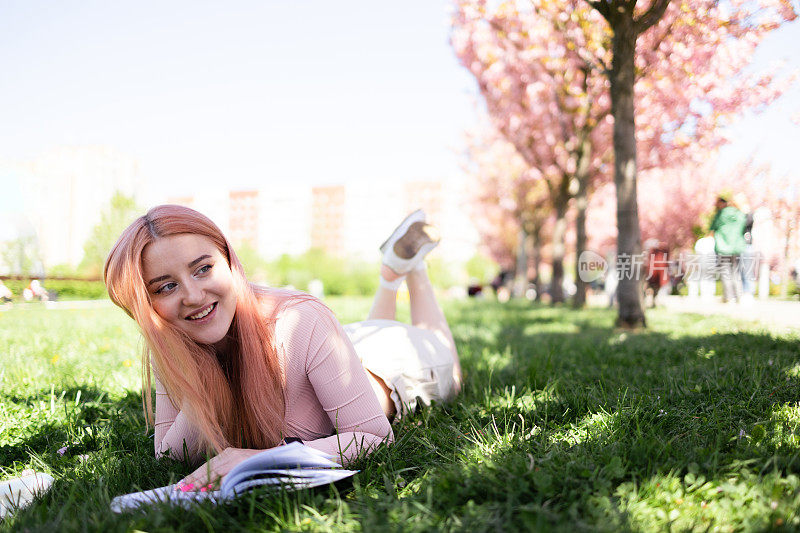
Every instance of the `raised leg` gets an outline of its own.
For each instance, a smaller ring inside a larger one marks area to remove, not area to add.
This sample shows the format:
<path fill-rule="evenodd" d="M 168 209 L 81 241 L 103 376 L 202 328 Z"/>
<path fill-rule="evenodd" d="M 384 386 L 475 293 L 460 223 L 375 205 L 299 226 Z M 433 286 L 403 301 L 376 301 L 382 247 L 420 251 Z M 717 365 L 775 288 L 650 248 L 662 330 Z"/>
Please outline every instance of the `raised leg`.
<path fill-rule="evenodd" d="M 422 262 L 420 267 L 414 269 L 406 276 L 406 282 L 409 290 L 412 325 L 434 332 L 451 351 L 454 363 L 453 376 L 456 386 L 460 391 L 462 378 L 460 361 L 452 334 L 446 319 L 438 303 L 424 264 Z"/>
<path fill-rule="evenodd" d="M 409 291 L 410 299 L 412 325 L 432 332 L 449 348 L 454 361 L 453 377 L 457 390 L 461 389 L 462 376 L 460 362 L 453 337 L 445 317 L 438 304 L 425 267 L 424 258 L 439 242 L 438 230 L 425 223 L 425 213 L 419 209 L 407 217 L 380 248 L 383 253 L 383 263 L 381 271 L 381 282 L 368 318 L 394 320 L 396 315 L 396 291 L 404 276 Z"/>
<path fill-rule="evenodd" d="M 382 282 L 377 291 L 370 311 L 367 319 L 380 319 L 395 320 L 396 314 L 396 307 L 397 287 L 391 287 L 392 283 L 402 277 L 397 274 L 386 265 L 382 265 L 381 272 Z"/>

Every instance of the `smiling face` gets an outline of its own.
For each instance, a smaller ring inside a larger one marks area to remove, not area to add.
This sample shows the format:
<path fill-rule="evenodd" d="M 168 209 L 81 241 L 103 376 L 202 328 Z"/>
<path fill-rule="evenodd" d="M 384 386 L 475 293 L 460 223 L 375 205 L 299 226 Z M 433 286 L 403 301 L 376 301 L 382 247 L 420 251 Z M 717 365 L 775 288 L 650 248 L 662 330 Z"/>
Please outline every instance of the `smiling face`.
<path fill-rule="evenodd" d="M 198 344 L 212 345 L 219 350 L 224 349 L 227 335 L 234 317 L 237 300 L 233 287 L 233 275 L 226 259 L 209 238 L 195 234 L 178 234 L 156 239 L 145 247 L 142 254 L 142 266 L 144 279 L 154 309 L 161 318 L 184 332 Z"/>

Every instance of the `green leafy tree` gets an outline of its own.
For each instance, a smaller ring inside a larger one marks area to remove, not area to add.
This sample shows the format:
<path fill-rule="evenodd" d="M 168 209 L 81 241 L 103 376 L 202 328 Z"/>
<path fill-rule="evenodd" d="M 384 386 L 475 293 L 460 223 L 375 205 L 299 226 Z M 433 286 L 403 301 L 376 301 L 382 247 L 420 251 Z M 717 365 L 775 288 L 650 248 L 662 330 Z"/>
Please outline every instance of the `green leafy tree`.
<path fill-rule="evenodd" d="M 78 276 L 79 274 L 75 265 L 68 263 L 60 263 L 52 266 L 48 266 L 46 274 L 48 278 L 58 277 L 65 278 L 73 278 Z"/>
<path fill-rule="evenodd" d="M 89 238 L 84 246 L 84 256 L 79 266 L 79 271 L 85 276 L 92 278 L 101 277 L 105 260 L 112 247 L 121 233 L 141 211 L 133 198 L 118 192 L 111 199 L 109 205 L 101 212 L 100 221 L 93 228 Z"/>
<path fill-rule="evenodd" d="M 466 263 L 465 267 L 469 278 L 478 280 L 482 284 L 490 283 L 498 273 L 499 269 L 498 265 L 491 258 L 479 253 L 475 253 Z"/>
<path fill-rule="evenodd" d="M 247 278 L 252 282 L 263 284 L 267 284 L 271 281 L 269 269 L 267 263 L 258 252 L 250 243 L 245 241 L 234 248 L 238 257 L 244 268 Z"/>
<path fill-rule="evenodd" d="M 4 243 L 0 247 L 0 262 L 4 263 L 8 273 L 17 275 L 38 276 L 42 276 L 42 263 L 37 242 L 35 236 L 31 235 L 26 235 Z"/>

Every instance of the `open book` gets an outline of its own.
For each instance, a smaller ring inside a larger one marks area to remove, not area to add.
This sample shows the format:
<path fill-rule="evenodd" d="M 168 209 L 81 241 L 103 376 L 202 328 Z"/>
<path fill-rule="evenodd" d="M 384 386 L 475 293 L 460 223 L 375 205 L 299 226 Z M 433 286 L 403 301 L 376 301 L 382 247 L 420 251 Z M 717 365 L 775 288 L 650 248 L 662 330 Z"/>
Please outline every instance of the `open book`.
<path fill-rule="evenodd" d="M 145 505 L 161 502 L 168 502 L 186 507 L 197 501 L 211 501 L 215 503 L 229 500 L 253 487 L 268 487 L 291 490 L 325 485 L 353 475 L 356 471 L 342 469 L 340 465 L 333 461 L 332 456 L 295 442 L 287 445 L 266 450 L 245 460 L 232 469 L 223 479 L 219 490 L 206 492 L 191 491 L 183 493 L 175 484 L 145 491 L 122 495 L 114 498 L 111 503 L 112 511 L 119 513 Z"/>

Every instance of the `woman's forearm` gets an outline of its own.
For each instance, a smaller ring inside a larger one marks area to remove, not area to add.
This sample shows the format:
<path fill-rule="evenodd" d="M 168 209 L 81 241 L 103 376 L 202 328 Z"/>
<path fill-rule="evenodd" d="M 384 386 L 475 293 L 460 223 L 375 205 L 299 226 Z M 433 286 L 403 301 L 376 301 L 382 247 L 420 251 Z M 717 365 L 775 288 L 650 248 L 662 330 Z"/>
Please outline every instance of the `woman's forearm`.
<path fill-rule="evenodd" d="M 198 449 L 199 433 L 196 429 L 189 421 L 183 412 L 180 410 L 174 419 L 161 422 L 157 421 L 155 425 L 155 453 L 157 457 L 166 454 L 170 457 L 177 460 L 182 460 L 186 458 L 193 462 L 200 459 Z"/>
<path fill-rule="evenodd" d="M 303 444 L 333 456 L 337 458 L 342 466 L 346 466 L 360 456 L 369 454 L 383 442 L 388 444 L 394 441 L 393 432 L 389 428 L 389 433 L 385 436 L 362 432 L 343 432 L 331 436 L 310 441 L 304 441 Z"/>

